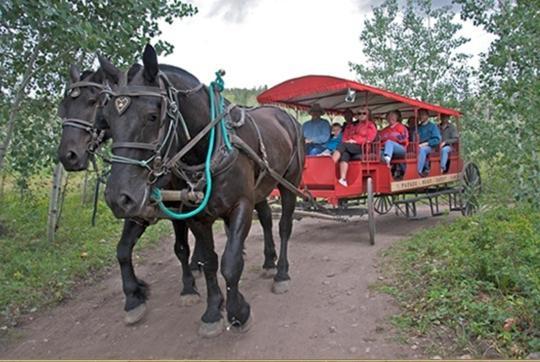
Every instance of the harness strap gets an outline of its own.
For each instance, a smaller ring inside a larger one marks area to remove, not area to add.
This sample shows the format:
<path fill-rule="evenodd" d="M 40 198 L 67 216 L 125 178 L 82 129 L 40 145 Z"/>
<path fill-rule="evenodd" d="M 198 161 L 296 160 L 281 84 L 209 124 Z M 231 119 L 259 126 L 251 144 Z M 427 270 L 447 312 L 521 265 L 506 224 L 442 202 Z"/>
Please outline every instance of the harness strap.
<path fill-rule="evenodd" d="M 237 136 L 233 134 L 232 136 L 233 140 L 233 144 L 242 151 L 250 158 L 258 164 L 258 166 L 265 170 L 269 173 L 271 177 L 281 184 L 291 192 L 305 200 L 310 200 L 312 199 L 311 195 L 303 192 L 290 182 L 284 178 L 259 157 L 259 155 L 246 143 L 242 139 Z"/>
<path fill-rule="evenodd" d="M 193 149 L 202 138 L 207 134 L 225 117 L 229 114 L 231 107 L 220 114 L 203 128 L 198 134 L 194 137 L 177 153 L 172 157 L 165 163 L 165 167 L 171 169 L 175 167 L 176 163 L 182 159 L 187 153 Z"/>
<path fill-rule="evenodd" d="M 62 127 L 72 127 L 82 129 L 91 133 L 94 129 L 93 123 L 89 122 L 85 120 L 74 118 L 64 118 L 63 120 Z"/>
<path fill-rule="evenodd" d="M 117 142 L 112 144 L 112 149 L 124 148 L 141 149 L 153 151 L 156 151 L 158 145 L 150 143 L 129 142 Z"/>

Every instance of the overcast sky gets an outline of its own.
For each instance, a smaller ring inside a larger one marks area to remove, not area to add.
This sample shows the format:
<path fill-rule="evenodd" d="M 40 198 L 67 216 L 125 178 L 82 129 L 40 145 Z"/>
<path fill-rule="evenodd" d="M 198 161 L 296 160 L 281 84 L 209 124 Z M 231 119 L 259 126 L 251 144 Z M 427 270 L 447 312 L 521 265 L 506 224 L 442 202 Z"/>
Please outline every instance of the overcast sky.
<path fill-rule="evenodd" d="M 201 0 L 190 0 L 200 11 L 194 17 L 178 20 L 172 25 L 164 24 L 162 38 L 175 45 L 174 53 L 159 61 L 185 68 L 206 84 L 213 79 L 215 70 L 222 68 L 228 72 L 225 78 L 226 87 L 251 87 L 265 85 L 271 86 L 290 78 L 310 74 L 324 74 L 354 79 L 354 74 L 349 70 L 348 61 L 359 63 L 363 60 L 359 38 L 364 19 L 371 15 L 371 6 L 381 4 L 381 0 Z M 462 49 L 466 52 L 475 55 L 488 49 L 492 37 L 469 23 L 464 23 L 463 34 L 472 41 Z M 450 4 L 449 0 L 435 0 L 433 5 Z M 477 64 L 479 58 L 475 57 L 472 64 Z"/>

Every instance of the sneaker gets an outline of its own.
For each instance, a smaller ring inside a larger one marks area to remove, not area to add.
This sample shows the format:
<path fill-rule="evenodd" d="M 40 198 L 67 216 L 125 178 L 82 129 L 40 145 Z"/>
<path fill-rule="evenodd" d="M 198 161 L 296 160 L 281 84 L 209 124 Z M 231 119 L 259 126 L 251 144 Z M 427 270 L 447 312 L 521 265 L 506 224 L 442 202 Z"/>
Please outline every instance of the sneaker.
<path fill-rule="evenodd" d="M 346 180 L 342 178 L 341 177 L 338 181 L 340 185 L 341 184 L 344 187 L 348 187 L 348 184 Z"/>
<path fill-rule="evenodd" d="M 384 161 L 388 167 L 390 167 L 390 163 L 391 159 L 388 155 L 384 155 L 383 158 Z"/>

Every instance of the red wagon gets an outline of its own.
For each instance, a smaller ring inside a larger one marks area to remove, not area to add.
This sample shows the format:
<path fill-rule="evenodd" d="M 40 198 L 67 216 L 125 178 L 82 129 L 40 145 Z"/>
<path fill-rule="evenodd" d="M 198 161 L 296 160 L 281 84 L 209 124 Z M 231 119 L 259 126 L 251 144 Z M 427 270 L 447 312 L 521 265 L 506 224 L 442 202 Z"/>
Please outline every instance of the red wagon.
<path fill-rule="evenodd" d="M 445 173 L 441 173 L 439 167 L 431 167 L 428 174 L 423 177 L 419 176 L 416 168 L 418 149 L 418 142 L 410 142 L 405 157 L 392 159 L 390 169 L 381 159 L 381 142 L 376 141 L 363 146 L 363 152 L 359 159 L 350 162 L 347 177 L 348 188 L 343 186 L 338 182 L 339 177 L 337 168 L 330 156 L 306 156 L 302 185 L 303 192 L 309 196 L 306 201 L 302 202 L 296 212 L 297 217 L 316 217 L 341 221 L 348 221 L 353 217 L 367 214 L 371 244 L 375 242 L 375 213 L 384 214 L 395 208 L 396 213 L 411 218 L 417 218 L 417 203 L 427 203 L 433 216 L 442 214 L 440 207 L 446 204 L 450 211 L 461 211 L 465 216 L 474 213 L 478 207 L 478 195 L 481 190 L 481 180 L 478 168 L 472 163 L 464 163 L 461 157 L 459 143 L 455 144 L 449 158 L 449 167 Z M 393 110 L 399 110 L 405 119 L 416 119 L 419 109 L 426 109 L 432 118 L 447 115 L 455 118 L 459 130 L 459 119 L 460 115 L 458 111 L 409 98 L 388 91 L 349 80 L 328 76 L 309 75 L 288 80 L 275 86 L 260 94 L 257 98 L 260 104 L 272 104 L 298 111 L 307 110 L 317 102 L 329 115 L 339 115 L 348 110 L 356 112 L 367 106 L 371 111 L 374 118 L 382 118 L 387 113 Z M 433 150 L 429 157 L 429 162 L 433 165 L 439 165 L 439 150 Z M 398 176 L 393 172 L 398 164 L 403 172 Z M 279 195 L 277 189 L 273 195 Z"/>

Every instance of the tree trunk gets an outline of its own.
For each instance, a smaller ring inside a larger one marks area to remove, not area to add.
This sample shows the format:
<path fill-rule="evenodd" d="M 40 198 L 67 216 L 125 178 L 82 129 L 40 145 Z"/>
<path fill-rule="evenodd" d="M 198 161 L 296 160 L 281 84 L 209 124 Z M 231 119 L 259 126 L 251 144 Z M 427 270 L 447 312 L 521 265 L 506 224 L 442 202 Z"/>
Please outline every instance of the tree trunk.
<path fill-rule="evenodd" d="M 6 174 L 4 173 L 0 173 L 2 174 L 0 180 L 0 200 L 3 199 L 4 195 L 5 184 Z"/>
<path fill-rule="evenodd" d="M 29 60 L 28 65 L 23 76 L 21 83 L 16 91 L 16 95 L 14 100 L 10 107 L 10 110 L 8 118 L 6 135 L 0 146 L 0 170 L 3 169 L 5 157 L 8 151 L 14 131 L 15 124 L 15 120 L 18 114 L 19 108 L 22 101 L 26 97 L 25 89 L 32 77 L 35 71 L 34 66 L 38 55 L 41 42 L 38 40 L 33 50 Z"/>
<path fill-rule="evenodd" d="M 47 227 L 47 236 L 50 243 L 54 242 L 59 209 L 59 204 L 61 192 L 62 185 L 62 181 L 64 169 L 61 163 L 57 163 L 54 170 L 53 177 L 53 183 L 50 196 Z"/>

